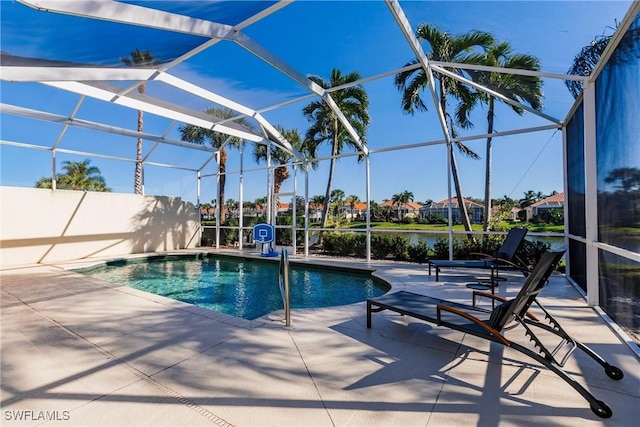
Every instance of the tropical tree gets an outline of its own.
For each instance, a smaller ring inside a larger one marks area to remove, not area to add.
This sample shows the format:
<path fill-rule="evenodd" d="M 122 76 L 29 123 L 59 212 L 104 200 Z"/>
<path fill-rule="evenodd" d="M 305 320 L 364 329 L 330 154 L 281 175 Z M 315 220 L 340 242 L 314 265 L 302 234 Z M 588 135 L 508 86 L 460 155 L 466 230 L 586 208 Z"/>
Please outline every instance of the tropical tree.
<path fill-rule="evenodd" d="M 386 205 L 382 207 L 382 213 L 384 216 L 386 220 L 386 222 L 390 222 L 391 216 L 393 213 L 393 207 L 388 205 Z"/>
<path fill-rule="evenodd" d="M 331 156 L 329 172 L 325 194 L 321 220 L 322 228 L 327 226 L 327 214 L 332 188 L 335 164 L 337 160 L 337 156 L 341 154 L 346 145 L 358 151 L 359 146 L 339 120 L 336 114 L 324 100 L 317 100 L 303 108 L 303 114 L 311 124 L 305 135 L 305 142 L 308 146 L 310 157 L 315 158 L 320 145 L 327 142 L 331 147 Z M 342 112 L 355 131 L 362 144 L 366 144 L 365 135 L 370 119 L 368 112 L 369 101 L 368 96 L 362 85 L 357 84 L 330 93 L 335 103 Z M 333 68 L 329 82 L 318 76 L 309 77 L 313 82 L 326 89 L 333 87 L 345 85 L 355 82 L 361 78 L 360 73 L 354 72 L 343 75 L 341 71 Z M 360 156 L 357 160 L 361 161 L 364 157 Z"/>
<path fill-rule="evenodd" d="M 401 203 L 400 198 L 400 193 L 399 193 L 392 195 L 391 201 L 393 206 L 397 206 L 397 217 L 399 221 L 400 219 L 400 207 Z"/>
<path fill-rule="evenodd" d="M 85 191 L 111 192 L 110 188 L 106 186 L 105 180 L 101 175 L 99 168 L 95 166 L 90 166 L 90 159 L 79 162 L 65 161 L 61 164 L 65 173 L 56 175 L 56 188 L 61 189 Z M 43 177 L 35 183 L 35 188 L 52 188 L 52 178 Z"/>
<path fill-rule="evenodd" d="M 310 198 L 310 205 L 317 209 L 322 207 L 325 199 L 323 195 L 315 195 Z"/>
<path fill-rule="evenodd" d="M 474 49 L 487 50 L 495 41 L 489 33 L 478 31 L 473 31 L 460 35 L 452 35 L 447 32 L 442 32 L 436 27 L 429 24 L 421 24 L 416 31 L 417 39 L 428 42 L 431 52 L 424 52 L 430 60 L 446 62 L 467 63 L 477 63 L 478 57 L 473 54 Z M 417 111 L 426 111 L 427 107 L 420 96 L 424 90 L 429 88 L 429 77 L 423 67 L 419 67 L 400 72 L 395 77 L 395 85 L 402 93 L 401 107 L 406 113 L 413 114 Z M 454 138 L 458 136 L 454 120 L 448 113 L 447 102 L 449 97 L 459 100 L 464 100 L 472 95 L 472 91 L 455 79 L 435 72 L 434 75 L 438 81 L 436 88 L 440 106 L 443 112 L 450 135 Z M 456 159 L 451 149 L 451 171 L 458 200 L 464 200 L 461 185 Z M 471 226 L 466 206 L 461 202 L 460 207 L 460 214 L 466 231 L 471 231 Z M 477 160 L 478 155 L 458 141 L 455 145 L 463 155 Z M 454 68 L 452 72 L 463 75 L 463 70 Z M 404 65 L 414 65 L 419 62 L 415 59 Z"/>
<path fill-rule="evenodd" d="M 240 206 L 240 205 L 239 201 L 237 201 L 231 198 L 230 198 L 226 200 L 225 205 L 228 211 L 232 213 L 235 211 L 239 210 Z"/>
<path fill-rule="evenodd" d="M 278 194 L 283 184 L 290 176 L 287 165 L 295 160 L 295 156 L 291 153 L 280 148 L 272 144 L 268 145 L 256 143 L 253 150 L 253 159 L 256 163 L 267 162 L 268 149 L 270 151 L 271 159 L 276 161 L 278 165 L 274 170 L 274 193 Z M 299 133 L 296 129 L 286 129 L 276 124 L 277 131 L 297 150 L 302 153 L 306 153 L 306 148 Z M 312 167 L 316 167 L 317 163 L 312 163 Z M 276 205 L 280 200 L 275 200 Z M 305 164 L 300 166 L 304 168 Z"/>
<path fill-rule="evenodd" d="M 493 72 L 468 71 L 474 81 L 505 96 L 522 104 L 526 104 L 539 111 L 542 107 L 542 80 L 536 76 L 510 74 Z M 494 124 L 496 101 L 496 97 L 485 92 L 477 91 L 458 105 L 456 112 L 456 121 L 464 127 L 473 126 L 468 118 L 471 110 L 481 103 L 487 105 L 487 135 L 485 161 L 484 221 L 483 226 L 484 231 L 488 231 L 492 212 L 491 191 L 492 165 L 492 139 L 491 135 L 494 131 Z M 483 54 L 478 54 L 471 62 L 485 62 L 486 65 L 508 69 L 520 69 L 536 71 L 540 71 L 540 60 L 533 56 L 525 54 L 515 54 L 509 42 L 503 42 L 492 46 Z M 511 104 L 507 104 L 516 114 L 521 115 L 526 111 L 522 108 Z"/>
<path fill-rule="evenodd" d="M 414 200 L 414 194 L 411 192 L 406 190 L 402 192 L 400 196 L 400 200 L 403 206 L 406 206 L 409 202 L 413 202 Z"/>
<path fill-rule="evenodd" d="M 344 191 L 339 189 L 334 189 L 336 190 L 332 190 L 330 197 L 330 202 L 333 216 L 336 217 L 338 214 L 340 209 L 344 204 L 345 195 Z"/>
<path fill-rule="evenodd" d="M 345 202 L 349 204 L 350 208 L 351 215 L 351 219 L 355 218 L 354 217 L 355 205 L 356 203 L 360 202 L 359 196 L 351 194 L 353 195 L 349 195 L 346 199 Z"/>
<path fill-rule="evenodd" d="M 519 203 L 521 208 L 525 208 L 537 202 L 541 198 L 542 194 L 541 192 L 535 192 L 531 190 L 527 190 L 529 191 L 523 192 L 524 196 L 523 198 L 519 200 Z"/>
<path fill-rule="evenodd" d="M 200 212 L 201 218 L 209 220 L 211 219 L 210 214 L 210 209 L 214 207 L 209 203 L 201 203 L 199 207 L 200 208 Z"/>
<path fill-rule="evenodd" d="M 571 66 L 567 73 L 571 75 L 581 76 L 585 77 L 589 76 L 599 61 L 602 54 L 612 38 L 612 34 L 608 36 L 598 36 L 588 45 L 582 48 L 580 52 L 575 56 Z M 575 81 L 565 80 L 565 84 L 575 99 L 577 99 L 583 88 L 583 81 Z"/>
<path fill-rule="evenodd" d="M 194 125 L 188 124 L 179 127 L 182 140 L 194 143 L 201 144 L 207 142 L 213 147 L 219 149 L 218 159 L 219 177 L 219 182 L 217 198 L 221 210 L 220 215 L 221 222 L 225 219 L 227 205 L 225 201 L 226 171 L 227 152 L 225 147 L 239 147 L 242 142 L 241 138 L 231 136 L 209 129 L 205 129 Z M 210 108 L 203 111 L 207 114 L 222 119 L 231 119 L 236 116 L 235 111 L 228 109 Z M 246 119 L 241 117 L 233 121 L 246 127 L 250 127 Z"/>
<path fill-rule="evenodd" d="M 398 220 L 401 220 L 401 216 L 400 211 L 402 206 L 406 206 L 409 202 L 414 200 L 414 196 L 412 192 L 408 191 L 403 192 L 398 194 L 394 194 L 392 197 L 392 204 L 397 206 L 398 211 L 397 214 Z"/>
<path fill-rule="evenodd" d="M 265 195 L 264 197 L 260 197 L 255 199 L 254 201 L 256 205 L 256 207 L 262 207 L 266 206 L 267 201 L 267 197 Z"/>
<path fill-rule="evenodd" d="M 381 206 L 376 202 L 376 201 L 372 200 L 369 203 L 370 206 L 369 211 L 370 215 L 370 219 L 373 221 L 377 221 L 382 219 L 382 214 L 383 214 Z"/>
<path fill-rule="evenodd" d="M 158 63 L 149 51 L 141 51 L 138 48 L 130 53 L 131 57 L 130 58 L 124 57 L 121 58 L 121 62 L 130 67 L 141 67 L 157 65 Z M 143 143 L 142 138 L 137 138 L 136 157 L 136 163 L 134 175 L 134 194 L 143 194 L 142 173 L 142 155 Z M 138 109 L 137 116 L 137 132 L 143 132 L 143 111 Z M 139 93 L 143 95 L 146 91 L 146 82 L 142 82 L 137 88 Z"/>

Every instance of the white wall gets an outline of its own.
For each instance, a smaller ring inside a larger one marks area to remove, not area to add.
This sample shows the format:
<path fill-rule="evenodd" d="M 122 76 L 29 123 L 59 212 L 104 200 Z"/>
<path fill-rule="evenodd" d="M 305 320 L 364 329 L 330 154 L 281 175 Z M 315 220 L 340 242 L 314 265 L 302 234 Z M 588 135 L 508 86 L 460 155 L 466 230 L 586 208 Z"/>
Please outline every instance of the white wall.
<path fill-rule="evenodd" d="M 48 263 L 87 258 L 190 248 L 196 247 L 200 242 L 199 216 L 195 206 L 178 198 L 109 193 L 10 187 L 0 187 L 0 267 L 5 267 L 37 263 Z"/>

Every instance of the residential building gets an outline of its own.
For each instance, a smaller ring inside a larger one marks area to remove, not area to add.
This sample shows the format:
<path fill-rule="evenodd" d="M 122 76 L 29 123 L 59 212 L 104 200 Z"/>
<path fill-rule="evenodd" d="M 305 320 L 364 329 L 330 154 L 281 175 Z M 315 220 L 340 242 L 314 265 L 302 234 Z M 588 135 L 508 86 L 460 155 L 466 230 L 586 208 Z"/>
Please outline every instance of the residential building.
<path fill-rule="evenodd" d="M 428 205 L 422 206 L 419 213 L 420 218 L 427 218 L 440 215 L 445 218 L 448 218 L 449 202 L 448 198 L 438 202 L 433 202 Z M 470 221 L 473 223 L 481 223 L 483 220 L 484 206 L 468 199 L 464 199 L 465 206 L 466 206 Z M 451 202 L 452 218 L 453 222 L 461 222 L 461 216 L 457 197 L 452 197 Z"/>

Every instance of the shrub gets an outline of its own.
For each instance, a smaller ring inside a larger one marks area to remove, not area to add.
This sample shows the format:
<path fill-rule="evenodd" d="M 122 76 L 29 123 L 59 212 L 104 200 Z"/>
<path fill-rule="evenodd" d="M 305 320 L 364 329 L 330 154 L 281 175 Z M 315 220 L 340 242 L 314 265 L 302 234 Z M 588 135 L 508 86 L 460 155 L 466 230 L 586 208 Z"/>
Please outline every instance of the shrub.
<path fill-rule="evenodd" d="M 537 240 L 525 240 L 522 245 L 519 249 L 516 254 L 518 258 L 523 261 L 526 265 L 530 266 L 534 266 L 540 259 L 545 251 L 549 250 L 551 246 L 550 243 L 545 242 Z"/>
<path fill-rule="evenodd" d="M 371 238 L 371 253 L 373 258 L 380 259 L 385 259 L 390 256 L 396 260 L 404 260 L 408 259 L 408 254 L 409 240 L 405 237 L 401 235 L 397 235 L 373 234 Z"/>
<path fill-rule="evenodd" d="M 429 258 L 429 248 L 425 241 L 420 240 L 417 244 L 413 244 L 408 246 L 408 250 L 407 252 L 409 261 L 419 263 L 426 263 Z"/>
<path fill-rule="evenodd" d="M 366 257 L 366 234 L 350 232 L 348 233 L 332 232 L 326 232 L 322 234 L 323 250 L 329 253 L 341 256 L 349 256 Z"/>
<path fill-rule="evenodd" d="M 220 224 L 225 227 L 235 227 L 233 228 L 220 228 L 220 245 L 228 245 L 232 244 L 238 240 L 238 232 L 237 227 L 239 226 L 239 222 L 238 218 L 230 218 L 226 220 Z"/>
<path fill-rule="evenodd" d="M 490 255 L 494 254 L 503 242 L 504 236 L 489 235 L 480 240 L 476 239 L 471 239 L 467 237 L 462 239 L 454 239 L 453 244 L 453 259 L 465 259 L 478 258 L 472 255 L 474 253 L 482 253 Z M 434 245 L 434 259 L 449 259 L 449 252 L 448 239 L 439 238 Z"/>
<path fill-rule="evenodd" d="M 400 222 L 404 224 L 412 224 L 416 222 L 415 218 L 412 216 L 404 216 Z"/>

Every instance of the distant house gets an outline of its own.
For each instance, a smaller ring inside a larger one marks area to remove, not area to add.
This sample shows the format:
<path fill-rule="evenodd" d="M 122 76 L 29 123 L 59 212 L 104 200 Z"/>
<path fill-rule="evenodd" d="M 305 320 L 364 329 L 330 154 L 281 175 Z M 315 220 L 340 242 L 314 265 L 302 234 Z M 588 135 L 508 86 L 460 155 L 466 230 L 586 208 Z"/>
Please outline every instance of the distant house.
<path fill-rule="evenodd" d="M 420 210 L 420 217 L 423 218 L 433 217 L 439 215 L 447 219 L 448 217 L 449 202 L 447 198 L 439 202 L 432 202 L 431 204 L 423 206 Z M 464 199 L 465 206 L 466 206 L 470 221 L 473 223 L 479 223 L 483 221 L 484 206 L 468 199 Z M 452 197 L 451 202 L 452 218 L 453 222 L 461 222 L 461 216 L 457 197 Z"/>
<path fill-rule="evenodd" d="M 534 216 L 542 217 L 546 217 L 551 210 L 564 210 L 564 193 L 558 193 L 553 195 L 534 203 L 531 205 L 525 208 L 526 216 L 526 220 L 529 221 L 534 218 Z"/>
<path fill-rule="evenodd" d="M 404 204 L 399 205 L 395 204 L 392 200 L 386 200 L 380 204 L 380 208 L 391 207 L 395 215 L 400 219 L 408 216 L 411 217 L 419 217 L 420 211 L 423 205 L 413 202 L 408 202 Z"/>
<path fill-rule="evenodd" d="M 518 221 L 519 219 L 518 215 L 520 211 L 520 208 L 514 206 L 514 207 L 511 208 L 510 215 L 510 219 L 514 221 Z"/>
<path fill-rule="evenodd" d="M 291 208 L 292 210 L 292 205 L 288 203 L 280 202 L 277 207 L 277 210 L 276 215 L 281 215 L 286 214 Z"/>
<path fill-rule="evenodd" d="M 215 218 L 215 214 L 216 208 L 214 207 L 210 207 L 200 206 L 200 211 L 201 219 L 206 220 L 210 220 Z"/>
<path fill-rule="evenodd" d="M 351 220 L 364 217 L 366 214 L 366 207 L 367 207 L 366 203 L 360 202 L 356 202 L 353 206 L 353 210 L 351 204 L 344 204 L 343 209 L 342 207 L 342 212 L 345 213 L 347 219 L 351 219 Z"/>

